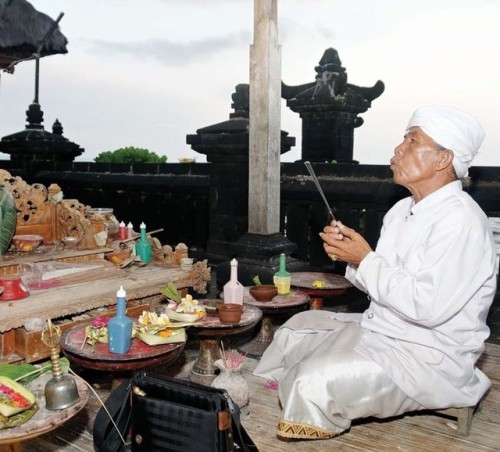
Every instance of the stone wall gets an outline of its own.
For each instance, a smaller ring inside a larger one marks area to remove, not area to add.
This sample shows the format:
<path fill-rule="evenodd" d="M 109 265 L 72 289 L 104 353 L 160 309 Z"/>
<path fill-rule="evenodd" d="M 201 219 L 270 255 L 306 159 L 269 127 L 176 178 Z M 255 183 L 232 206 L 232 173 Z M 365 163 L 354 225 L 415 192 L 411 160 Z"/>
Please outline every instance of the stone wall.
<path fill-rule="evenodd" d="M 0 162 L 0 167 L 25 178 L 28 183 L 41 182 L 47 186 L 54 182 L 60 185 L 66 198 L 73 198 L 93 207 L 112 207 L 117 218 L 126 222 L 131 221 L 137 230 L 140 222 L 144 221 L 149 230 L 165 228 L 157 237 L 164 243 L 174 245 L 182 241 L 189 246 L 191 256 L 209 258 L 209 264 L 216 264 L 233 257 L 229 245 L 247 232 L 247 163 L 143 164 L 126 165 L 87 163 L 45 164 L 29 175 L 15 169 L 9 161 Z M 370 243 L 375 247 L 384 214 L 395 202 L 408 194 L 407 190 L 392 183 L 392 173 L 387 165 L 326 164 L 318 163 L 313 166 L 337 218 L 362 232 Z M 333 263 L 325 256 L 318 233 L 328 221 L 328 213 L 302 162 L 281 164 L 281 230 L 297 247 L 294 257 L 315 267 L 342 273 L 342 264 Z M 478 167 L 471 169 L 472 185 L 468 191 L 490 217 L 500 217 L 500 167 Z"/>

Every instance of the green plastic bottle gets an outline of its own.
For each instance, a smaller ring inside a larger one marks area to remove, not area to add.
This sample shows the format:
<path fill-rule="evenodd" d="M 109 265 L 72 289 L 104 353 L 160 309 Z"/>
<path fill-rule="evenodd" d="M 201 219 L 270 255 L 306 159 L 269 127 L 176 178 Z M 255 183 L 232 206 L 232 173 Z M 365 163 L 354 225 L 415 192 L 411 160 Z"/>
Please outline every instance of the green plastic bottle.
<path fill-rule="evenodd" d="M 152 247 L 147 239 L 146 234 L 146 226 L 143 221 L 140 226 L 140 233 L 141 237 L 139 241 L 135 246 L 136 255 L 139 256 L 142 261 L 146 263 L 150 263 L 152 259 Z"/>
<path fill-rule="evenodd" d="M 279 269 L 274 275 L 273 281 L 278 290 L 278 295 L 287 295 L 290 293 L 291 283 L 291 274 L 286 269 L 286 257 L 284 253 L 281 253 L 279 260 Z"/>

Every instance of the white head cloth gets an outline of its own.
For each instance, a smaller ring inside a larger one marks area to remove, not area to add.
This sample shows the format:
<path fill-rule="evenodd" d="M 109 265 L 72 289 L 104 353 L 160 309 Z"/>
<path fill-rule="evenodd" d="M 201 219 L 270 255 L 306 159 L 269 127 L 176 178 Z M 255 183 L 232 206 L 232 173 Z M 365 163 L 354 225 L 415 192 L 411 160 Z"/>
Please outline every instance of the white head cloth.
<path fill-rule="evenodd" d="M 425 106 L 416 110 L 408 122 L 407 129 L 417 126 L 438 144 L 446 149 L 453 151 L 454 155 L 453 164 L 456 174 L 459 179 L 467 175 L 468 169 L 480 146 L 485 136 L 485 133 L 479 121 L 468 114 L 458 109 L 452 107 L 435 105 L 437 106 Z"/>

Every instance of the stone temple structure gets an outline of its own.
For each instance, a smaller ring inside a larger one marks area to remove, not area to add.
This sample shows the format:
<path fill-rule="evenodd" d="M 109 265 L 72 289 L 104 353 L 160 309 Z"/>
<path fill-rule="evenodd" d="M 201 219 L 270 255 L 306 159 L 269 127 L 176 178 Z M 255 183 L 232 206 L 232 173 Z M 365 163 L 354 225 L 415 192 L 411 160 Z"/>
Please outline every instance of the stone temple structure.
<path fill-rule="evenodd" d="M 19 163 L 21 167 L 26 166 L 22 163 L 48 161 L 71 162 L 85 151 L 78 145 L 70 141 L 62 135 L 63 129 L 61 124 L 57 119 L 54 124 L 52 132 L 46 131 L 43 125 L 43 112 L 40 106 L 37 102 L 33 102 L 26 112 L 26 119 L 27 123 L 24 130 L 5 136 L 0 140 L 0 152 L 11 155 L 11 161 Z"/>
<path fill-rule="evenodd" d="M 367 111 L 371 106 L 371 102 L 382 94 L 385 88 L 383 81 L 378 81 L 371 87 L 361 87 L 348 83 L 347 71 L 342 65 L 337 51 L 330 47 L 324 53 L 318 65 L 315 69 L 317 74 L 314 82 L 296 86 L 288 86 L 282 82 L 282 98 L 287 99 L 287 106 L 293 111 L 299 113 L 302 120 L 302 161 L 353 163 L 353 155 L 354 129 L 363 124 L 363 119 L 357 115 Z"/>

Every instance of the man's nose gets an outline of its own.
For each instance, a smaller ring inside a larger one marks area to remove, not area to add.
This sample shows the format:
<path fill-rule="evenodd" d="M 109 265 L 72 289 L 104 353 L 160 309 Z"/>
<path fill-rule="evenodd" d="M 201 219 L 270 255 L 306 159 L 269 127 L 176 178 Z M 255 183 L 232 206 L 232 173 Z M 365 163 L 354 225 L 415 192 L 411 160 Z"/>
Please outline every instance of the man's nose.
<path fill-rule="evenodd" d="M 404 151 L 404 142 L 401 143 L 395 147 L 394 152 L 395 155 L 401 155 Z"/>

